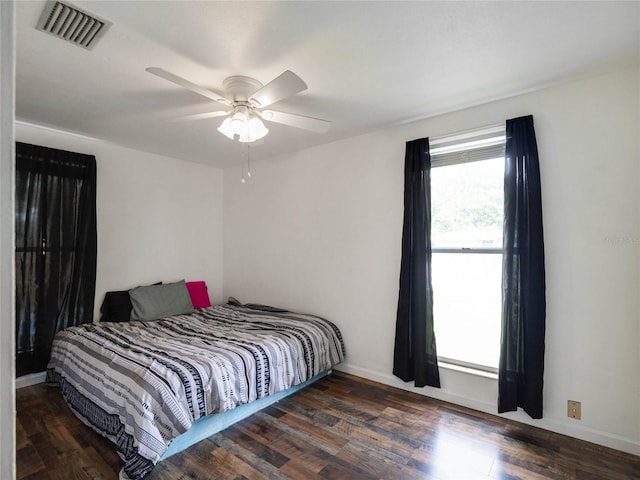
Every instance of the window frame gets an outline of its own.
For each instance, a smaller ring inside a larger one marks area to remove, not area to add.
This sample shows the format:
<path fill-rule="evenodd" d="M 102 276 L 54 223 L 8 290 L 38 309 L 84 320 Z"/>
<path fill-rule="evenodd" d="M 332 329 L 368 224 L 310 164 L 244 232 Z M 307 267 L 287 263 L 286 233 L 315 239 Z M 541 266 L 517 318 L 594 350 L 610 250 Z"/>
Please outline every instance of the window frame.
<path fill-rule="evenodd" d="M 431 168 L 438 168 L 498 158 L 500 155 L 504 158 L 506 143 L 506 128 L 505 124 L 494 125 L 433 138 L 429 142 L 430 146 Z M 438 363 L 441 367 L 497 378 L 498 368 L 438 355 Z M 503 254 L 505 249 L 492 247 L 485 248 L 453 247 L 431 247 L 432 254 L 444 253 L 467 254 Z"/>

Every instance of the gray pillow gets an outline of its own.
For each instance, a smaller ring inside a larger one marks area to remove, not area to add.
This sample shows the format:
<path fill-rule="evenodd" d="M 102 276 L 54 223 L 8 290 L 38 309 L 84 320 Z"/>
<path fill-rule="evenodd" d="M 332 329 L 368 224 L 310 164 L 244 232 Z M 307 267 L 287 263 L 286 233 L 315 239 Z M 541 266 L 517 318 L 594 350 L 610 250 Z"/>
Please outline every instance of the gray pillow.
<path fill-rule="evenodd" d="M 155 320 L 174 315 L 192 313 L 194 310 L 184 279 L 178 282 L 159 285 L 143 286 L 129 290 L 132 307 L 131 316 L 131 320 Z"/>

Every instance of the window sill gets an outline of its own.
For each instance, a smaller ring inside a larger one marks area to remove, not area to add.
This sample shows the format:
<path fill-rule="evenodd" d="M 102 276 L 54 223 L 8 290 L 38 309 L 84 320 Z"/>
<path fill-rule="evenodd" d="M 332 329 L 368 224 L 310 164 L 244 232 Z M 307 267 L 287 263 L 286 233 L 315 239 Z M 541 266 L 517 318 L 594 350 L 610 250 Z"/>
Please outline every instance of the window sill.
<path fill-rule="evenodd" d="M 450 363 L 439 361 L 437 365 L 441 368 L 460 372 L 468 374 L 486 378 L 494 380 L 498 380 L 498 373 L 488 372 L 483 370 L 457 365 Z"/>

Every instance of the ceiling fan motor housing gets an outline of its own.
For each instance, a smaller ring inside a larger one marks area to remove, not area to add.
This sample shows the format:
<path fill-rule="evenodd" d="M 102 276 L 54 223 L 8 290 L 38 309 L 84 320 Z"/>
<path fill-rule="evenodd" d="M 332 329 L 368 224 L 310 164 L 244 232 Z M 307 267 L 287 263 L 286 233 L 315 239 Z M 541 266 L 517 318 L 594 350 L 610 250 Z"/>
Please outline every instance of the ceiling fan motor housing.
<path fill-rule="evenodd" d="M 231 102 L 248 102 L 251 95 L 264 86 L 262 83 L 250 77 L 242 76 L 231 76 L 222 81 L 226 96 Z"/>

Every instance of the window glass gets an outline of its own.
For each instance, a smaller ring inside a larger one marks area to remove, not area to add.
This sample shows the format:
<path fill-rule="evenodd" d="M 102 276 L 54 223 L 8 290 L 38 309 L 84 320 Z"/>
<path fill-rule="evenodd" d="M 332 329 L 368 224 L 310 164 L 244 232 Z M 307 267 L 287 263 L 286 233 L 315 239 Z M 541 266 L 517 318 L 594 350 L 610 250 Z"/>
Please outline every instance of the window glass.
<path fill-rule="evenodd" d="M 490 370 L 498 368 L 500 339 L 503 213 L 503 180 L 504 158 L 496 158 L 431 168 L 432 228 L 432 279 L 434 295 L 434 324 L 439 357 L 443 360 Z"/>
<path fill-rule="evenodd" d="M 432 220 L 431 234 L 433 248 L 502 248 L 503 217 L 504 161 L 503 157 L 494 159 L 433 168 L 431 172 Z"/>

